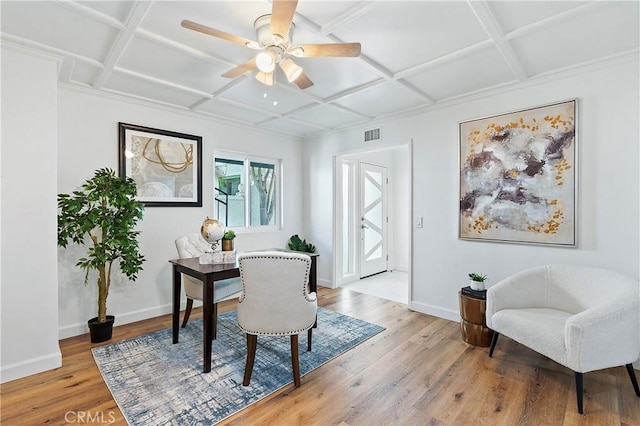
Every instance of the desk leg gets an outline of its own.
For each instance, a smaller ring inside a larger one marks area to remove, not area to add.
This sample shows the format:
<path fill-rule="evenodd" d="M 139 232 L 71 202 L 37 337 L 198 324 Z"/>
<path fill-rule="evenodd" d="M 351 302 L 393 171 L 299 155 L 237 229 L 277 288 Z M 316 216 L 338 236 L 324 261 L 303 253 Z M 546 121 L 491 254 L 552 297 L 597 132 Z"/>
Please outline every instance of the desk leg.
<path fill-rule="evenodd" d="M 309 278 L 309 282 L 310 292 L 317 292 L 317 263 L 315 255 L 314 257 L 311 257 L 311 265 Z"/>
<path fill-rule="evenodd" d="M 204 361 L 203 372 L 207 373 L 211 371 L 212 339 L 213 341 L 213 326 L 212 321 L 213 315 L 214 283 L 212 276 L 206 275 L 203 284 L 203 306 L 204 304 L 203 313 L 203 345 Z"/>
<path fill-rule="evenodd" d="M 181 281 L 181 273 L 177 271 L 175 264 L 173 267 L 172 287 L 173 285 L 173 310 L 172 314 L 173 338 L 173 344 L 178 343 L 179 337 L 179 327 L 180 305 Z"/>

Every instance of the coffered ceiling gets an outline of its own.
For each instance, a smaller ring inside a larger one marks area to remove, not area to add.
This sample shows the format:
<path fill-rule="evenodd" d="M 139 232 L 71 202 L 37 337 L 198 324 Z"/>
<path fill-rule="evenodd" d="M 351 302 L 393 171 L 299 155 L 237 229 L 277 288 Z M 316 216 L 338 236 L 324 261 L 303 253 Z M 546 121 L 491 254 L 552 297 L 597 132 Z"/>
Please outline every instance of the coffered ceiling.
<path fill-rule="evenodd" d="M 444 1 L 328 1 L 300 0 L 294 18 L 296 43 L 361 42 L 362 54 L 356 58 L 296 58 L 315 85 L 302 91 L 278 73 L 274 87 L 265 86 L 248 73 L 231 80 L 220 75 L 255 56 L 255 50 L 183 28 L 180 23 L 185 19 L 255 41 L 254 19 L 271 12 L 270 1 L 1 1 L 2 43 L 40 51 L 59 58 L 59 85 L 73 86 L 130 97 L 185 110 L 210 118 L 304 137 L 442 105 L 480 93 L 570 71 L 575 68 L 638 54 L 640 4 L 636 1 Z"/>

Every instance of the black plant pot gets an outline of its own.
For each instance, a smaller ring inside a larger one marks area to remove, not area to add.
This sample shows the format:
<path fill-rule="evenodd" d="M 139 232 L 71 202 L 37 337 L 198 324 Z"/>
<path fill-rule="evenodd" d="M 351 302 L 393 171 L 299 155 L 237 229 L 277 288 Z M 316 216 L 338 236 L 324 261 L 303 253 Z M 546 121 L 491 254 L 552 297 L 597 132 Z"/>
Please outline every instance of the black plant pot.
<path fill-rule="evenodd" d="M 108 315 L 105 323 L 99 323 L 97 317 L 93 318 L 88 321 L 88 325 L 90 330 L 90 337 L 92 343 L 98 343 L 106 341 L 111 339 L 112 335 L 114 321 L 115 317 L 112 315 Z"/>

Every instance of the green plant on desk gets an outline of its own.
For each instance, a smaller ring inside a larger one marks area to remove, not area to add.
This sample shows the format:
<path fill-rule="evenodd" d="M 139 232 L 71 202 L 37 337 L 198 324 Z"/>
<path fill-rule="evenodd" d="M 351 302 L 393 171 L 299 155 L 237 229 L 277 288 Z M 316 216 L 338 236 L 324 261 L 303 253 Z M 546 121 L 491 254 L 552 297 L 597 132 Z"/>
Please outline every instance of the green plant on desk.
<path fill-rule="evenodd" d="M 289 249 L 291 250 L 310 253 L 316 253 L 316 247 L 312 244 L 305 241 L 307 240 L 301 239 L 297 234 L 290 237 L 288 244 Z"/>
<path fill-rule="evenodd" d="M 469 273 L 469 278 L 473 281 L 479 282 L 483 282 L 487 279 L 486 275 L 482 275 L 477 273 Z"/>

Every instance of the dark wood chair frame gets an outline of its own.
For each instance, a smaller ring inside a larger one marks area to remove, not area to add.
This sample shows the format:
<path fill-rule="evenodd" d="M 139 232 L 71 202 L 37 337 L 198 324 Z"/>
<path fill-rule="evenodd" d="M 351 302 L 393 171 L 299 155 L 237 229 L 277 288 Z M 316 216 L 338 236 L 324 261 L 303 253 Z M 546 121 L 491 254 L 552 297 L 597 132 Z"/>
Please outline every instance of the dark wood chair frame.
<path fill-rule="evenodd" d="M 255 358 L 257 346 L 257 335 L 246 333 L 247 341 L 247 354 L 244 377 L 243 380 L 243 386 L 247 386 L 250 384 Z M 291 346 L 291 352 L 293 376 L 295 388 L 301 386 L 298 349 L 298 334 L 294 334 L 290 336 Z M 312 345 L 312 332 L 313 328 L 309 328 L 307 332 L 308 342 L 307 347 L 307 351 L 311 351 Z"/>

